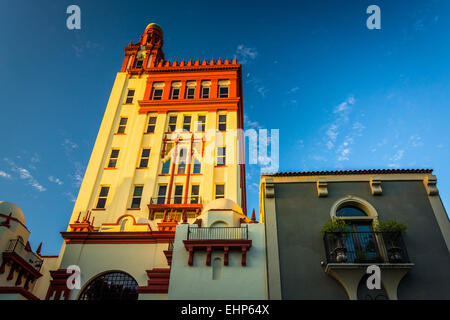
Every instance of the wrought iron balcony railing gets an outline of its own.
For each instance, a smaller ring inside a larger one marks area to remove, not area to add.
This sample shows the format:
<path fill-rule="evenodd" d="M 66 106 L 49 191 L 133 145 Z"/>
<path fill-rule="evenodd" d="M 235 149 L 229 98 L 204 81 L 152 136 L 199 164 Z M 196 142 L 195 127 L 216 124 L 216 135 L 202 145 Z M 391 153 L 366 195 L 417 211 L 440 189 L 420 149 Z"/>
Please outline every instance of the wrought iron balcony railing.
<path fill-rule="evenodd" d="M 160 196 L 162 197 L 153 197 L 149 200 L 151 205 L 160 204 L 201 204 L 202 200 L 200 196 L 195 196 L 187 197 L 186 202 L 184 196 L 180 196 L 170 197 Z"/>
<path fill-rule="evenodd" d="M 248 240 L 248 226 L 240 227 L 193 227 L 189 226 L 188 231 L 187 240 Z"/>
<path fill-rule="evenodd" d="M 324 236 L 324 241 L 327 263 L 410 263 L 406 248 L 402 237 L 401 232 L 354 232 L 332 233 L 327 232 Z"/>
<path fill-rule="evenodd" d="M 43 261 L 44 260 L 34 253 L 30 251 L 28 251 L 22 241 L 18 239 L 13 239 L 9 241 L 8 246 L 5 252 L 8 252 L 15 253 L 23 259 L 37 271 L 40 271 Z"/>

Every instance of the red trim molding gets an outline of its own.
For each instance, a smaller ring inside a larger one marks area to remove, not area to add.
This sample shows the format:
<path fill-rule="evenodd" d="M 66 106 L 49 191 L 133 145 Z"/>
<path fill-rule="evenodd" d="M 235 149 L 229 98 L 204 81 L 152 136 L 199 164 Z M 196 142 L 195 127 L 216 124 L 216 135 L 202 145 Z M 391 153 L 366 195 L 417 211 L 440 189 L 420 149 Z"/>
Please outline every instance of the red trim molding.
<path fill-rule="evenodd" d="M 149 278 L 148 285 L 144 287 L 145 286 L 138 287 L 138 294 L 159 293 L 168 293 L 170 277 L 170 268 L 155 268 L 151 270 L 146 270 L 147 274 Z"/>
<path fill-rule="evenodd" d="M 206 261 L 206 265 L 211 266 L 211 254 L 212 250 L 224 250 L 224 265 L 228 265 L 228 258 L 229 250 L 241 250 L 242 255 L 241 264 L 242 266 L 246 266 L 246 257 L 247 251 L 251 248 L 252 244 L 252 240 L 243 240 L 237 239 L 239 240 L 183 240 L 186 249 L 189 253 L 188 263 L 191 267 L 193 264 L 194 254 L 196 250 L 206 250 L 207 254 Z"/>
<path fill-rule="evenodd" d="M 24 288 L 20 287 L 0 287 L 0 294 L 19 294 L 29 300 L 40 300 L 40 299 L 28 291 Z"/>
<path fill-rule="evenodd" d="M 66 243 L 77 244 L 137 244 L 135 243 L 144 244 L 169 243 L 169 239 L 173 239 L 175 235 L 175 232 L 165 231 L 151 231 L 147 232 L 60 232 Z"/>
<path fill-rule="evenodd" d="M 54 271 L 49 271 L 52 278 L 46 296 L 45 300 L 49 300 L 54 295 L 54 300 L 68 300 L 71 292 L 67 285 L 67 279 L 73 274 L 67 273 L 67 269 L 59 269 Z"/>

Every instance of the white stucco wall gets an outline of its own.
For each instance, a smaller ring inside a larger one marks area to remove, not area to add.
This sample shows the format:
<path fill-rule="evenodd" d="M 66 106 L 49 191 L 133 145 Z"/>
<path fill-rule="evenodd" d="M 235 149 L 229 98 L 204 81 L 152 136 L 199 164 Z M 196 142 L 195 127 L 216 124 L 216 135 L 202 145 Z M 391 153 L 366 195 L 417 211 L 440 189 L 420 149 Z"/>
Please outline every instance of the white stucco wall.
<path fill-rule="evenodd" d="M 194 255 L 194 262 L 192 266 L 188 266 L 188 253 L 184 246 L 183 240 L 187 238 L 188 224 L 177 226 L 174 248 L 169 289 L 169 299 L 187 299 L 191 300 L 200 299 L 267 299 L 264 225 L 260 224 L 248 224 L 249 237 L 252 241 L 252 246 L 247 253 L 247 266 L 241 266 L 241 251 L 230 251 L 228 267 L 223 265 L 223 250 L 213 251 L 211 257 L 211 266 L 206 265 L 206 251 L 196 251 Z M 213 263 L 215 258 L 220 258 L 222 263 L 220 280 L 213 280 Z"/>

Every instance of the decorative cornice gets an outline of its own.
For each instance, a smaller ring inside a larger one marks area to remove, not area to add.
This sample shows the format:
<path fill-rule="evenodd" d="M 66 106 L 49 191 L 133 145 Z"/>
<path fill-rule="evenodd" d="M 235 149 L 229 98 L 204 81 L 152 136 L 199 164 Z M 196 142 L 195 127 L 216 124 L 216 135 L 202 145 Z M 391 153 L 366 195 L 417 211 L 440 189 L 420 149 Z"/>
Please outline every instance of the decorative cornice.
<path fill-rule="evenodd" d="M 60 232 L 66 243 L 75 244 L 137 244 L 135 243 L 144 244 L 168 243 L 170 239 L 174 239 L 175 232 L 163 231 L 152 231 L 148 232 Z"/>

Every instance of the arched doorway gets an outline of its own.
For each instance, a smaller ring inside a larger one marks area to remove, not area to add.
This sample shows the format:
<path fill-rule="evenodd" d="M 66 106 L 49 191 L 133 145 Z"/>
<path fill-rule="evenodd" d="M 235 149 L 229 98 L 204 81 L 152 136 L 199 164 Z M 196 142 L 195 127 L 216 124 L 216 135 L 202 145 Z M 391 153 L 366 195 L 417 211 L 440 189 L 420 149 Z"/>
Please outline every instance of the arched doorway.
<path fill-rule="evenodd" d="M 83 290 L 79 297 L 79 300 L 138 300 L 138 291 L 137 293 L 138 284 L 135 279 L 126 273 L 115 271 L 102 274 L 91 281 L 88 284 Z"/>

